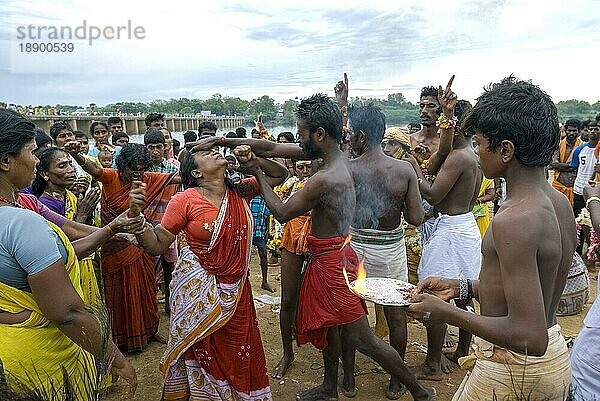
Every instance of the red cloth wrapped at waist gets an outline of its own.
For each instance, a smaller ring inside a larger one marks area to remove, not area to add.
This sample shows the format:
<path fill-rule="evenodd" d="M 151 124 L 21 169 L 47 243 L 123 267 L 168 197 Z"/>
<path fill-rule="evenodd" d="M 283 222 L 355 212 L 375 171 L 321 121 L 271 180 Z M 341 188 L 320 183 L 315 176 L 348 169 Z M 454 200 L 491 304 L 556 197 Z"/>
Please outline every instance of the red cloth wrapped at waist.
<path fill-rule="evenodd" d="M 358 262 L 357 256 L 353 249 L 348 245 L 342 248 L 345 238 L 337 237 L 321 239 L 309 234 L 307 240 L 312 257 L 309 263 L 301 286 L 296 323 L 297 335 L 300 344 L 310 342 L 319 349 L 324 349 L 327 345 L 326 335 L 329 328 L 334 326 L 348 324 L 362 318 L 367 312 L 366 303 L 350 291 L 343 274 L 343 267 L 347 270 L 349 280 L 354 280 Z"/>

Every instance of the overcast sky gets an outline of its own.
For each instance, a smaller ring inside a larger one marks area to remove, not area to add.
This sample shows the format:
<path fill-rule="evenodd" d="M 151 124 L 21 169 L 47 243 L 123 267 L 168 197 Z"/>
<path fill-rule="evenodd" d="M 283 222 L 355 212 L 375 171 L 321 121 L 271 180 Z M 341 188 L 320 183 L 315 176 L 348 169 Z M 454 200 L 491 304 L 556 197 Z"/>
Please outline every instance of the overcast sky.
<path fill-rule="evenodd" d="M 599 0 L 541 1 L 398 1 L 320 0 L 286 1 L 226 0 L 206 2 L 105 0 L 101 2 L 63 0 L 59 2 L 0 0 L 0 101 L 22 104 L 104 104 L 123 100 L 138 101 L 181 97 L 206 98 L 216 93 L 250 99 L 267 93 L 278 101 L 305 96 L 318 91 L 333 94 L 333 86 L 345 70 L 349 73 L 351 96 L 385 96 L 389 93 L 400 92 L 416 103 L 421 86 L 445 83 L 451 74 L 456 74 L 454 88 L 460 97 L 472 100 L 480 94 L 483 86 L 511 73 L 537 83 L 557 101 L 575 98 L 594 102 L 600 99 L 599 63 L 600 59 L 600 24 L 597 17 L 600 6 Z M 71 40 L 75 48 L 72 53 L 21 53 L 19 45 L 34 41 L 17 38 L 17 26 L 33 25 L 78 27 L 85 19 L 89 25 L 100 27 L 126 25 L 128 21 L 145 29 L 145 39 L 99 39 L 90 46 L 87 40 Z"/>

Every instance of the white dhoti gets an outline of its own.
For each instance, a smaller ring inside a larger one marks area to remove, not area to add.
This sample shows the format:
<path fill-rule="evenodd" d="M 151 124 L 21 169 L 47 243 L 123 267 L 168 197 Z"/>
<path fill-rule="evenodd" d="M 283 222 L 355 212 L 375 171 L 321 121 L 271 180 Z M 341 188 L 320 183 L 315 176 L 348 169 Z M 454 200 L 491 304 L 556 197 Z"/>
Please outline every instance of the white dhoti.
<path fill-rule="evenodd" d="M 364 258 L 364 264 L 368 277 L 392 278 L 404 281 L 408 281 L 406 248 L 403 228 L 401 226 L 393 230 L 360 229 L 350 228 L 350 233 L 352 236 L 351 245 L 360 260 Z"/>
<path fill-rule="evenodd" d="M 432 232 L 435 221 L 435 217 L 429 218 L 419 226 L 417 228 L 421 236 L 421 248 L 423 243 L 427 241 Z M 433 207 L 426 200 L 422 200 L 423 207 L 426 215 Z"/>
<path fill-rule="evenodd" d="M 481 237 L 473 213 L 469 212 L 464 214 L 452 216 L 448 215 L 440 215 L 434 219 L 428 238 L 423 240 L 422 253 L 418 271 L 419 280 L 434 276 L 453 278 L 467 278 L 476 279 L 479 275 L 481 264 Z"/>
<path fill-rule="evenodd" d="M 545 354 L 540 357 L 534 357 L 521 354 L 496 346 L 482 339 L 475 337 L 474 354 L 460 359 L 461 367 L 475 361 L 473 368 L 465 377 L 451 401 L 469 401 L 492 400 L 515 401 L 519 400 L 538 401 L 563 401 L 568 393 L 571 380 L 571 369 L 569 359 L 569 351 L 560 330 L 560 326 L 557 324 L 548 329 L 548 346 Z"/>

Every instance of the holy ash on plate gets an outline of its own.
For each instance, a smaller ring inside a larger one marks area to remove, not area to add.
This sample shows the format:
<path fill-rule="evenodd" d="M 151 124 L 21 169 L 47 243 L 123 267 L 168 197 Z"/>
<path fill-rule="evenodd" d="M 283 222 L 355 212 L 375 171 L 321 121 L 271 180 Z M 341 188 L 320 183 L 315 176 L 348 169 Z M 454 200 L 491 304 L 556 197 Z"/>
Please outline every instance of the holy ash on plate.
<path fill-rule="evenodd" d="M 350 283 L 349 287 L 355 294 L 364 299 L 378 304 L 390 306 L 406 306 L 410 305 L 410 299 L 405 299 L 406 295 L 412 295 L 416 289 L 414 285 L 400 280 L 389 278 L 368 278 L 356 280 Z"/>

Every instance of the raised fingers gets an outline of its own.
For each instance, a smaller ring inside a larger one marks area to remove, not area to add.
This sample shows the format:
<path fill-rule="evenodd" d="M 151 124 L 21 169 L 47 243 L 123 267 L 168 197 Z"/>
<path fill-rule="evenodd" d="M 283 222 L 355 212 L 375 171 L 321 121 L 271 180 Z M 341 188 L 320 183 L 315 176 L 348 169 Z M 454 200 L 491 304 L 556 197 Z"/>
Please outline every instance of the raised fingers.
<path fill-rule="evenodd" d="M 450 78 L 445 89 L 445 93 L 446 92 L 450 91 L 451 86 L 455 77 L 454 73 Z"/>

